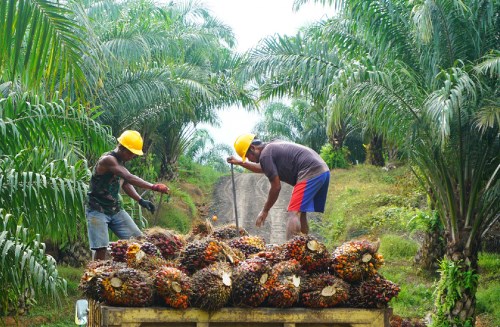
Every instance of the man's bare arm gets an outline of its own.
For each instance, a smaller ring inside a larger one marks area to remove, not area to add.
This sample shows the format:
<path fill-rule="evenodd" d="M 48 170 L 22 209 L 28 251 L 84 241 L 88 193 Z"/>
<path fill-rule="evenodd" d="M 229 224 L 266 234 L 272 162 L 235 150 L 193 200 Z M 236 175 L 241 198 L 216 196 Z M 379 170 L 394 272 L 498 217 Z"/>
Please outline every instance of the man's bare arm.
<path fill-rule="evenodd" d="M 122 186 L 123 191 L 129 196 L 136 201 L 142 200 L 141 199 L 141 197 L 137 191 L 134 187 L 134 186 L 129 183 L 125 181 Z"/>
<path fill-rule="evenodd" d="M 259 163 L 254 163 L 247 160 L 244 162 L 238 159 L 233 156 L 227 158 L 227 162 L 230 163 L 241 166 L 255 173 L 263 173 L 263 171 Z"/>
<path fill-rule="evenodd" d="M 117 176 L 121 178 L 127 183 L 132 185 L 138 187 L 145 189 L 152 189 L 153 184 L 149 183 L 150 182 L 145 181 L 139 177 L 130 173 L 126 168 L 119 164 L 115 157 L 109 156 L 105 156 L 107 157 L 102 158 L 98 165 L 97 170 L 97 174 L 103 174 L 107 172 L 110 172 Z M 124 189 L 125 193 L 127 191 Z"/>
<path fill-rule="evenodd" d="M 269 212 L 269 211 L 273 206 L 277 200 L 281 189 L 281 184 L 280 180 L 278 176 L 276 176 L 270 181 L 271 185 L 271 186 L 269 191 L 267 200 L 264 206 L 263 211 Z"/>

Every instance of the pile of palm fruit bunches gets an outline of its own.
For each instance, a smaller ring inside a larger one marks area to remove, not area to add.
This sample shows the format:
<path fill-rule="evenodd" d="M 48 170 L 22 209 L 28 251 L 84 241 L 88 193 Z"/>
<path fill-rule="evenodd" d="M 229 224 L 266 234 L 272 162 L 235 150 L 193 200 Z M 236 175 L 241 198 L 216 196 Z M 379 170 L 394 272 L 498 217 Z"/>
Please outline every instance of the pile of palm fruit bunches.
<path fill-rule="evenodd" d="M 385 262 L 378 251 L 378 243 L 364 240 L 346 242 L 331 252 L 315 236 L 299 235 L 281 245 L 266 244 L 262 238 L 249 235 L 244 229 L 229 225 L 215 228 L 207 221 L 197 221 L 188 235 L 180 235 L 172 231 L 155 227 L 146 231 L 140 238 L 113 242 L 109 247 L 112 260 L 90 262 L 83 275 L 79 287 L 86 297 L 112 306 L 165 306 L 180 309 L 191 307 L 212 311 L 226 306 L 241 307 L 257 307 L 261 306 L 282 308 L 293 307 L 328 308 L 333 307 L 382 308 L 387 306 L 389 301 L 399 293 L 400 289 L 396 284 L 383 278 L 376 270 Z"/>

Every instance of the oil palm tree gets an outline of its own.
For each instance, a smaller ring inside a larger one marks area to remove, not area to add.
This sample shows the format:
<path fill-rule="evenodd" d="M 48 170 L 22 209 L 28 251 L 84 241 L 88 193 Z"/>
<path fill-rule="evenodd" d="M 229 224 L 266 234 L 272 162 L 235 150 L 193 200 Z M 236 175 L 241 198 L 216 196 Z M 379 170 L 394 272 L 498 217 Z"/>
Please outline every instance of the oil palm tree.
<path fill-rule="evenodd" d="M 312 107 L 308 101 L 302 100 L 292 100 L 291 106 L 278 102 L 272 102 L 265 106 L 264 111 L 264 118 L 256 124 L 253 131 L 261 138 L 265 140 L 278 139 L 286 140 L 308 146 L 318 152 L 320 151 L 322 145 L 327 142 L 326 127 L 326 114 L 323 106 Z"/>
<path fill-rule="evenodd" d="M 56 99 L 60 97 L 75 98 L 82 97 L 86 84 L 81 64 L 85 40 L 77 35 L 82 35 L 81 28 L 71 18 L 71 13 L 66 2 L 43 0 L 8 0 L 0 2 L 0 85 L 19 88 L 24 91 L 32 91 L 49 99 Z"/>
<path fill-rule="evenodd" d="M 434 326 L 467 326 L 473 324 L 477 281 L 477 256 L 482 234 L 498 218 L 500 189 L 498 174 L 500 169 L 499 106 L 499 22 L 496 16 L 500 10 L 499 2 L 492 1 L 425 1 L 421 2 L 399 1 L 333 1 L 316 1 L 335 5 L 340 11 L 342 19 L 348 21 L 349 29 L 343 29 L 344 34 L 324 28 L 325 35 L 332 35 L 333 46 L 345 59 L 346 73 L 336 75 L 339 81 L 334 107 L 348 107 L 359 118 L 404 150 L 422 183 L 429 192 L 445 230 L 446 254 L 441 266 L 441 278 L 437 292 Z M 361 56 L 356 51 L 360 45 L 372 50 Z M 307 1 L 296 0 L 297 6 Z"/>
<path fill-rule="evenodd" d="M 176 146 L 192 125 L 202 122 L 214 123 L 217 119 L 215 110 L 221 106 L 238 103 L 250 104 L 253 100 L 233 74 L 241 59 L 233 55 L 230 49 L 234 44 L 234 36 L 230 28 L 215 19 L 204 6 L 196 2 L 172 3 L 162 6 L 146 0 L 102 1 L 82 0 L 74 3 L 87 14 L 78 17 L 82 25 L 89 25 L 94 37 L 87 52 L 97 54 L 86 59 L 89 84 L 94 85 L 91 95 L 102 111 L 99 121 L 112 127 L 113 133 L 118 134 L 122 129 L 131 128 L 140 130 L 145 139 L 146 151 L 153 151 L 161 166 L 160 175 L 165 175 L 180 154 L 181 147 Z M 102 59 L 96 62 L 95 57 Z"/>

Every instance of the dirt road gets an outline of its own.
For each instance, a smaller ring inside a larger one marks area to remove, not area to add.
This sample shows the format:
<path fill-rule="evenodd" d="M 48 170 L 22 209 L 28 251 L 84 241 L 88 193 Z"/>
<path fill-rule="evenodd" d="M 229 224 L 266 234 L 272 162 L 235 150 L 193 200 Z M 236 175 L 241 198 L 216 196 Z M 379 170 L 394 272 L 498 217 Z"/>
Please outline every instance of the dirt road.
<path fill-rule="evenodd" d="M 285 242 L 286 238 L 286 211 L 293 187 L 283 182 L 279 197 L 276 203 L 270 211 L 264 226 L 259 228 L 255 227 L 255 221 L 266 200 L 270 186 L 268 179 L 263 174 L 247 173 L 235 173 L 235 179 L 238 217 L 240 227 L 244 228 L 252 235 L 258 235 L 263 237 L 267 243 L 278 244 Z M 232 190 L 231 175 L 220 179 L 215 188 L 213 198 L 213 202 L 210 209 L 210 216 L 217 215 L 218 220 L 214 223 L 215 227 L 235 222 L 234 217 L 233 195 Z"/>

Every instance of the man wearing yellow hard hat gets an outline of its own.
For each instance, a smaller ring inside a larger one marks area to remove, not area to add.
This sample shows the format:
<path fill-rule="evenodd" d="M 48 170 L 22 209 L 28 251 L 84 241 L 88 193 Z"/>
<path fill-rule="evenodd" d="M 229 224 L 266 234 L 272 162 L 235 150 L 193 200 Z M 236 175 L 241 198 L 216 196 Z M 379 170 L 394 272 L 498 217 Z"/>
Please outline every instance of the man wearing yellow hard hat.
<path fill-rule="evenodd" d="M 169 188 L 163 184 L 152 184 L 130 173 L 123 164 L 139 155 L 143 155 L 143 139 L 137 131 L 128 130 L 123 132 L 119 138 L 117 147 L 113 150 L 102 155 L 93 169 L 86 206 L 86 213 L 90 248 L 95 251 L 95 260 L 104 260 L 109 242 L 108 227 L 121 239 L 127 239 L 131 237 L 140 236 L 141 232 L 128 213 L 122 209 L 119 200 L 119 192 L 120 186 L 126 194 L 138 202 L 143 207 L 154 213 L 155 207 L 151 202 L 141 198 L 133 186 L 168 194 Z"/>
<path fill-rule="evenodd" d="M 309 230 L 307 219 L 307 212 L 324 212 L 330 177 L 330 172 L 328 166 L 314 150 L 298 144 L 278 140 L 267 143 L 262 142 L 253 134 L 247 133 L 239 136 L 234 143 L 234 147 L 241 160 L 232 156 L 226 159 L 230 163 L 239 165 L 253 172 L 265 174 L 270 181 L 271 187 L 266 201 L 256 220 L 256 226 L 260 228 L 264 223 L 270 210 L 278 198 L 281 188 L 281 181 L 294 186 L 288 209 L 289 215 L 287 226 L 287 240 L 299 233 L 308 234 Z"/>

